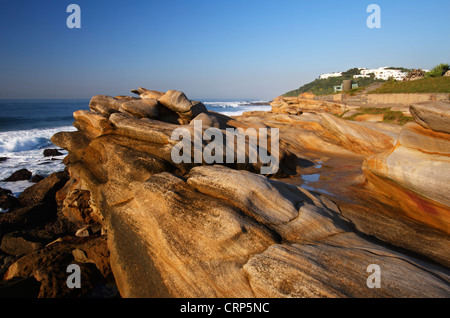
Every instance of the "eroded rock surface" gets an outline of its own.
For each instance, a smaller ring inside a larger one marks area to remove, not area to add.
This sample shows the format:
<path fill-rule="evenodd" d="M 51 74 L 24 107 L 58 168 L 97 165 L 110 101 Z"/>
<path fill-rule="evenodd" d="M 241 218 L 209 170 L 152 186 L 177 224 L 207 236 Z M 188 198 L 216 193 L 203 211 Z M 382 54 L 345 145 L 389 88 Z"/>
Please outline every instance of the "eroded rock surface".
<path fill-rule="evenodd" d="M 282 149 L 304 149 L 362 157 L 393 148 L 399 130 L 384 125 L 372 126 L 346 121 L 324 113 L 282 114 L 255 112 L 233 119 L 203 111 L 199 114 L 193 112 L 194 105 L 182 92 L 170 91 L 164 95 L 139 88 L 141 100 L 157 99 L 160 104 L 179 116 L 179 123 L 124 112 L 109 99 L 102 98 L 105 107 L 112 104 L 118 112 L 85 114 L 93 117 L 90 127 L 82 127 L 78 133 L 62 133 L 54 137 L 54 142 L 70 151 L 66 161 L 73 179 L 82 181 L 84 191 L 89 191 L 91 205 L 102 213 L 103 225 L 107 228 L 112 270 L 122 296 L 127 297 L 382 297 L 449 296 L 449 274 L 445 267 L 404 254 L 356 232 L 354 223 L 342 214 L 338 206 L 326 197 L 292 184 L 270 179 L 255 172 L 251 165 L 242 166 L 239 171 L 223 165 L 176 164 L 171 161 L 170 152 L 175 143 L 171 138 L 172 131 L 184 123 L 192 123 L 186 128 L 193 132 L 193 119 L 202 120 L 203 127 L 281 128 Z M 378 264 L 387 271 L 384 289 L 371 289 L 366 286 L 367 268 L 371 264 Z M 400 273 L 406 273 L 414 278 L 406 282 Z M 87 140 L 80 145 L 73 142 L 72 138 Z"/>

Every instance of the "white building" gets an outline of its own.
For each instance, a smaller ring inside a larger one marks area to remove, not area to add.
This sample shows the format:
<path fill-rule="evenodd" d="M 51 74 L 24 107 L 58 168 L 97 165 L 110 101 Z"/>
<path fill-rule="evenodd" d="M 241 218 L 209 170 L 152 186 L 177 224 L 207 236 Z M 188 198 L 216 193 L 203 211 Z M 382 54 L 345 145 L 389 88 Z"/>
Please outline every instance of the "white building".
<path fill-rule="evenodd" d="M 361 75 L 356 75 L 354 76 L 355 78 L 360 77 L 367 77 L 371 76 L 368 74 L 374 74 L 376 79 L 388 80 L 389 78 L 393 78 L 398 81 L 402 80 L 406 77 L 407 73 L 405 72 L 401 72 L 401 70 L 392 69 L 388 69 L 388 67 L 381 67 L 377 69 L 361 69 L 360 72 Z"/>
<path fill-rule="evenodd" d="M 342 76 L 342 72 L 332 72 L 334 73 L 329 73 L 320 75 L 319 78 L 320 79 L 326 79 L 332 77 L 337 77 Z"/>

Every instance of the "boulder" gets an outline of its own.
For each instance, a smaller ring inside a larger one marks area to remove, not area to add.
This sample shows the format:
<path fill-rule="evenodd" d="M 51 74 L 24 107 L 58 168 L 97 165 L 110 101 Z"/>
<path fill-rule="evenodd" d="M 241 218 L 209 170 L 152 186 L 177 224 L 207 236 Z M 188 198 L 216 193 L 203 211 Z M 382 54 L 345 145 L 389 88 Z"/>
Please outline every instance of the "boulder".
<path fill-rule="evenodd" d="M 21 256 L 30 253 L 43 247 L 43 244 L 40 242 L 35 240 L 31 237 L 22 232 L 12 232 L 4 235 L 1 241 L 0 249 L 7 253 L 11 255 L 17 256 Z"/>
<path fill-rule="evenodd" d="M 186 96 L 183 92 L 173 90 L 169 90 L 162 96 L 157 100 L 161 103 L 161 104 L 174 111 L 178 113 L 182 113 L 189 112 L 192 106 L 191 102 Z"/>
<path fill-rule="evenodd" d="M 79 297 L 88 295 L 101 285 L 105 286 L 110 285 L 113 280 L 109 264 L 109 254 L 105 237 L 89 237 L 87 238 L 65 238 L 46 247 L 28 254 L 19 259 L 11 265 L 4 276 L 4 280 L 8 281 L 20 277 L 24 277 L 33 278 L 40 283 L 38 298 L 44 298 L 67 297 Z M 81 288 L 77 288 L 69 289 L 66 283 L 68 277 L 67 268 L 71 263 L 80 266 L 81 282 Z M 92 261 L 87 263 L 76 261 L 72 251 L 81 250 L 88 259 Z"/>
<path fill-rule="evenodd" d="M 138 95 L 143 99 L 158 99 L 164 95 L 164 93 L 154 90 L 150 90 L 140 87 L 138 89 L 132 90 L 130 91 Z"/>
<path fill-rule="evenodd" d="M 450 102 L 438 101 L 431 102 L 427 102 L 414 104 L 410 106 L 410 112 L 414 118 L 416 122 L 426 128 L 439 132 L 450 133 Z"/>
<path fill-rule="evenodd" d="M 138 118 L 146 118 L 157 119 L 159 116 L 158 100 L 154 99 L 143 99 L 141 100 L 134 100 L 128 101 L 122 104 L 120 108 L 120 111 L 128 113 Z"/>
<path fill-rule="evenodd" d="M 60 156 L 64 154 L 62 153 L 57 149 L 45 149 L 43 153 L 44 157 L 47 157 Z"/>
<path fill-rule="evenodd" d="M 34 183 L 37 183 L 43 180 L 44 179 L 46 178 L 40 175 L 33 175 L 30 181 Z"/>
<path fill-rule="evenodd" d="M 10 210 L 20 205 L 20 203 L 18 199 L 11 194 L 13 193 L 9 190 L 4 189 L 0 188 L 0 209 L 5 210 Z"/>
<path fill-rule="evenodd" d="M 26 180 L 30 180 L 31 176 L 32 178 L 32 174 L 29 170 L 25 169 L 21 169 L 19 170 L 18 170 L 13 173 L 7 178 L 4 181 L 10 182 Z"/>

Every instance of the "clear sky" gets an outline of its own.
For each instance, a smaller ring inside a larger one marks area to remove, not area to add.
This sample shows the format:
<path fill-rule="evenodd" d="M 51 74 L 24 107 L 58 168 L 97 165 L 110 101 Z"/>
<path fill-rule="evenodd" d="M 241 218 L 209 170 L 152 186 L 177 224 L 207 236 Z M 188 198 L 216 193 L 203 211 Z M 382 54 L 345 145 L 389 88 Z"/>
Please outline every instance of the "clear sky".
<path fill-rule="evenodd" d="M 0 98 L 87 98 L 99 94 L 113 95 L 130 94 L 130 90 L 139 86 L 162 91 L 172 89 L 183 90 L 190 99 L 270 99 L 313 80 L 321 74 L 357 67 L 401 66 L 411 68 L 431 68 L 438 63 L 450 63 L 450 0 L 430 0 L 426 1 L 404 0 L 339 1 L 263 0 L 166 0 L 162 1 L 140 0 L 117 1 L 83 0 L 0 0 Z M 71 2 L 81 6 L 81 29 L 69 29 L 65 23 L 69 14 L 65 11 Z M 381 7 L 381 29 L 369 29 L 366 24 L 367 16 L 366 8 L 373 2 Z"/>

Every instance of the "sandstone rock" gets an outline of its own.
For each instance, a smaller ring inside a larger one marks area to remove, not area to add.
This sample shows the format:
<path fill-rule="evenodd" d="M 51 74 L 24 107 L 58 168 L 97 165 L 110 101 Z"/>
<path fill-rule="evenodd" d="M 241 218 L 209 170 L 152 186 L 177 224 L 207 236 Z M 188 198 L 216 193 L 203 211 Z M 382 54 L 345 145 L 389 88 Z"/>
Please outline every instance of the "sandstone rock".
<path fill-rule="evenodd" d="M 114 129 L 109 120 L 102 115 L 90 111 L 80 110 L 73 113 L 74 117 L 76 121 L 75 125 L 77 128 L 94 137 L 109 133 Z"/>
<path fill-rule="evenodd" d="M 442 76 L 450 76 L 450 70 L 446 71 L 446 73 Z"/>
<path fill-rule="evenodd" d="M 144 99 L 158 99 L 164 95 L 164 93 L 154 90 L 148 90 L 144 88 L 140 87 L 138 89 L 134 90 L 131 91 L 134 93 L 140 95 L 141 98 Z"/>
<path fill-rule="evenodd" d="M 64 171 L 59 173 L 55 173 L 36 184 L 26 189 L 19 195 L 18 200 L 21 205 L 8 212 L 0 214 L 0 229 L 3 234 L 9 232 L 26 227 L 35 226 L 44 224 L 51 219 L 56 217 L 56 212 L 55 193 L 67 182 L 68 178 L 67 174 Z"/>
<path fill-rule="evenodd" d="M 48 202 L 50 200 L 54 201 L 54 197 L 56 193 L 68 180 L 68 176 L 66 172 L 58 172 L 52 174 L 40 182 L 26 189 L 20 194 L 18 198 L 22 205 L 25 206 Z"/>
<path fill-rule="evenodd" d="M 97 95 L 93 97 L 92 98 L 89 104 L 89 107 L 92 111 L 97 112 L 106 116 L 108 116 L 112 114 L 112 113 L 119 112 L 120 107 L 124 101 L 125 100 L 121 100 L 111 97 L 112 96 L 101 95 Z"/>
<path fill-rule="evenodd" d="M 17 256 L 21 256 L 30 253 L 43 247 L 42 242 L 34 241 L 32 237 L 28 236 L 24 233 L 20 232 L 13 232 L 7 234 L 2 237 L 0 249 L 7 253 L 11 255 Z"/>
<path fill-rule="evenodd" d="M 334 298 L 349 297 L 353 298 L 402 297 L 410 298 L 419 297 L 447 297 L 449 275 L 443 269 L 437 269 L 437 277 L 421 267 L 419 260 L 399 254 L 366 241 L 362 240 L 353 234 L 346 234 L 331 237 L 319 243 L 303 245 L 297 244 L 287 244 L 273 245 L 265 251 L 252 257 L 244 267 L 244 271 L 248 275 L 250 284 L 257 297 Z M 368 274 L 363 274 L 371 263 L 381 267 L 381 288 L 368 288 L 367 283 Z M 416 286 L 427 286 L 421 289 Z M 404 279 L 406 274 L 410 279 Z"/>
<path fill-rule="evenodd" d="M 46 178 L 40 175 L 33 175 L 30 181 L 34 183 L 37 183 L 43 180 L 44 179 Z"/>
<path fill-rule="evenodd" d="M 25 169 L 20 169 L 11 174 L 11 176 L 10 176 L 3 181 L 11 182 L 15 181 L 28 180 L 32 177 L 32 173 L 29 170 Z"/>
<path fill-rule="evenodd" d="M 213 127 L 221 129 L 232 128 L 234 128 L 232 126 L 227 124 L 228 122 L 232 121 L 232 118 L 219 113 L 211 112 L 207 111 L 209 112 L 205 112 L 201 113 L 194 118 L 190 123 L 190 125 L 193 125 L 195 121 L 201 121 L 203 126 L 208 127 Z"/>
<path fill-rule="evenodd" d="M 443 267 L 431 265 L 375 244 L 353 233 L 351 227 L 331 201 L 313 195 L 307 191 L 243 171 L 236 171 L 218 166 L 193 168 L 186 181 L 171 174 L 165 173 L 155 175 L 142 185 L 138 183 L 129 184 L 135 192 L 132 200 L 120 206 L 114 206 L 108 219 L 111 265 L 122 296 L 127 297 L 320 297 L 392 297 L 398 295 L 405 297 L 446 297 L 449 293 L 448 283 L 449 275 Z M 385 288 L 372 290 L 366 287 L 366 269 L 368 265 L 376 263 L 386 270 Z M 268 212 L 260 208 L 272 199 L 281 205 L 269 204 Z M 253 191 L 247 200 L 244 191 L 242 184 Z M 404 280 L 403 270 L 414 277 L 410 280 Z M 143 274 L 138 268 L 148 268 Z M 293 213 L 285 213 L 284 207 Z"/>
<path fill-rule="evenodd" d="M 183 92 L 173 90 L 169 90 L 162 96 L 158 99 L 159 102 L 168 108 L 176 112 L 181 113 L 189 112 L 192 106 L 191 102 L 186 96 Z"/>
<path fill-rule="evenodd" d="M 11 194 L 13 193 L 9 190 L 7 190 L 0 188 L 0 208 L 4 210 L 9 210 L 14 208 L 20 205 L 20 203 L 18 199 Z"/>
<path fill-rule="evenodd" d="M 423 126 L 425 128 L 431 129 L 439 132 L 450 133 L 450 102 L 436 101 L 438 102 L 428 102 L 410 105 L 410 111 L 416 122 Z"/>
<path fill-rule="evenodd" d="M 360 121 L 377 122 L 382 122 L 384 118 L 384 115 L 382 114 L 378 115 L 370 114 L 366 114 L 362 115 L 359 115 L 354 118 L 355 121 Z"/>
<path fill-rule="evenodd" d="M 144 185 L 129 184 L 135 190 L 134 199 L 127 204 L 114 207 L 109 218 L 108 235 L 111 254 L 111 265 L 122 297 L 206 297 L 249 296 L 253 295 L 241 270 L 249 254 L 260 252 L 275 242 L 272 233 L 251 219 L 238 213 L 237 209 L 218 199 L 209 197 L 193 190 L 181 179 L 171 174 L 163 173 L 151 177 Z M 144 272 L 139 268 L 147 268 Z"/>
<path fill-rule="evenodd" d="M 194 118 L 201 113 L 208 112 L 206 108 L 201 102 L 197 101 L 190 101 L 183 92 L 173 90 L 169 90 L 161 97 L 158 100 L 162 105 L 175 112 L 180 116 L 182 124 L 187 124 L 190 120 Z"/>
<path fill-rule="evenodd" d="M 322 125 L 338 139 L 346 148 L 358 153 L 366 155 L 374 154 L 374 153 L 379 152 L 391 147 L 395 141 L 389 136 L 377 131 L 363 127 L 355 123 L 347 121 L 325 113 L 321 113 L 322 121 Z"/>
<path fill-rule="evenodd" d="M 121 105 L 120 110 L 130 114 L 138 118 L 145 118 L 158 119 L 159 115 L 158 103 L 156 99 L 145 99 L 141 100 L 134 100 L 126 102 Z"/>
<path fill-rule="evenodd" d="M 4 277 L 6 281 L 19 277 L 32 277 L 41 283 L 38 297 L 43 298 L 66 297 L 78 297 L 89 294 L 95 288 L 97 284 L 105 284 L 111 273 L 108 263 L 109 255 L 105 238 L 98 237 L 94 238 L 68 238 L 39 250 L 26 255 L 18 260 L 10 266 Z M 68 275 L 66 272 L 68 265 L 75 263 L 80 266 L 81 282 L 82 280 L 81 288 L 69 289 L 66 284 Z M 92 260 L 95 264 L 89 263 L 76 263 L 72 252 L 75 248 L 83 251 L 88 259 Z"/>
<path fill-rule="evenodd" d="M 450 205 L 450 190 L 448 186 L 450 180 L 448 175 L 441 172 L 450 170 L 450 135 L 426 129 L 415 123 L 408 123 L 403 129 L 395 147 L 387 151 L 367 158 L 364 163 L 363 170 L 370 182 L 383 192 L 398 199 L 405 207 L 405 211 L 409 217 L 450 234 L 450 216 L 448 212 Z"/>

